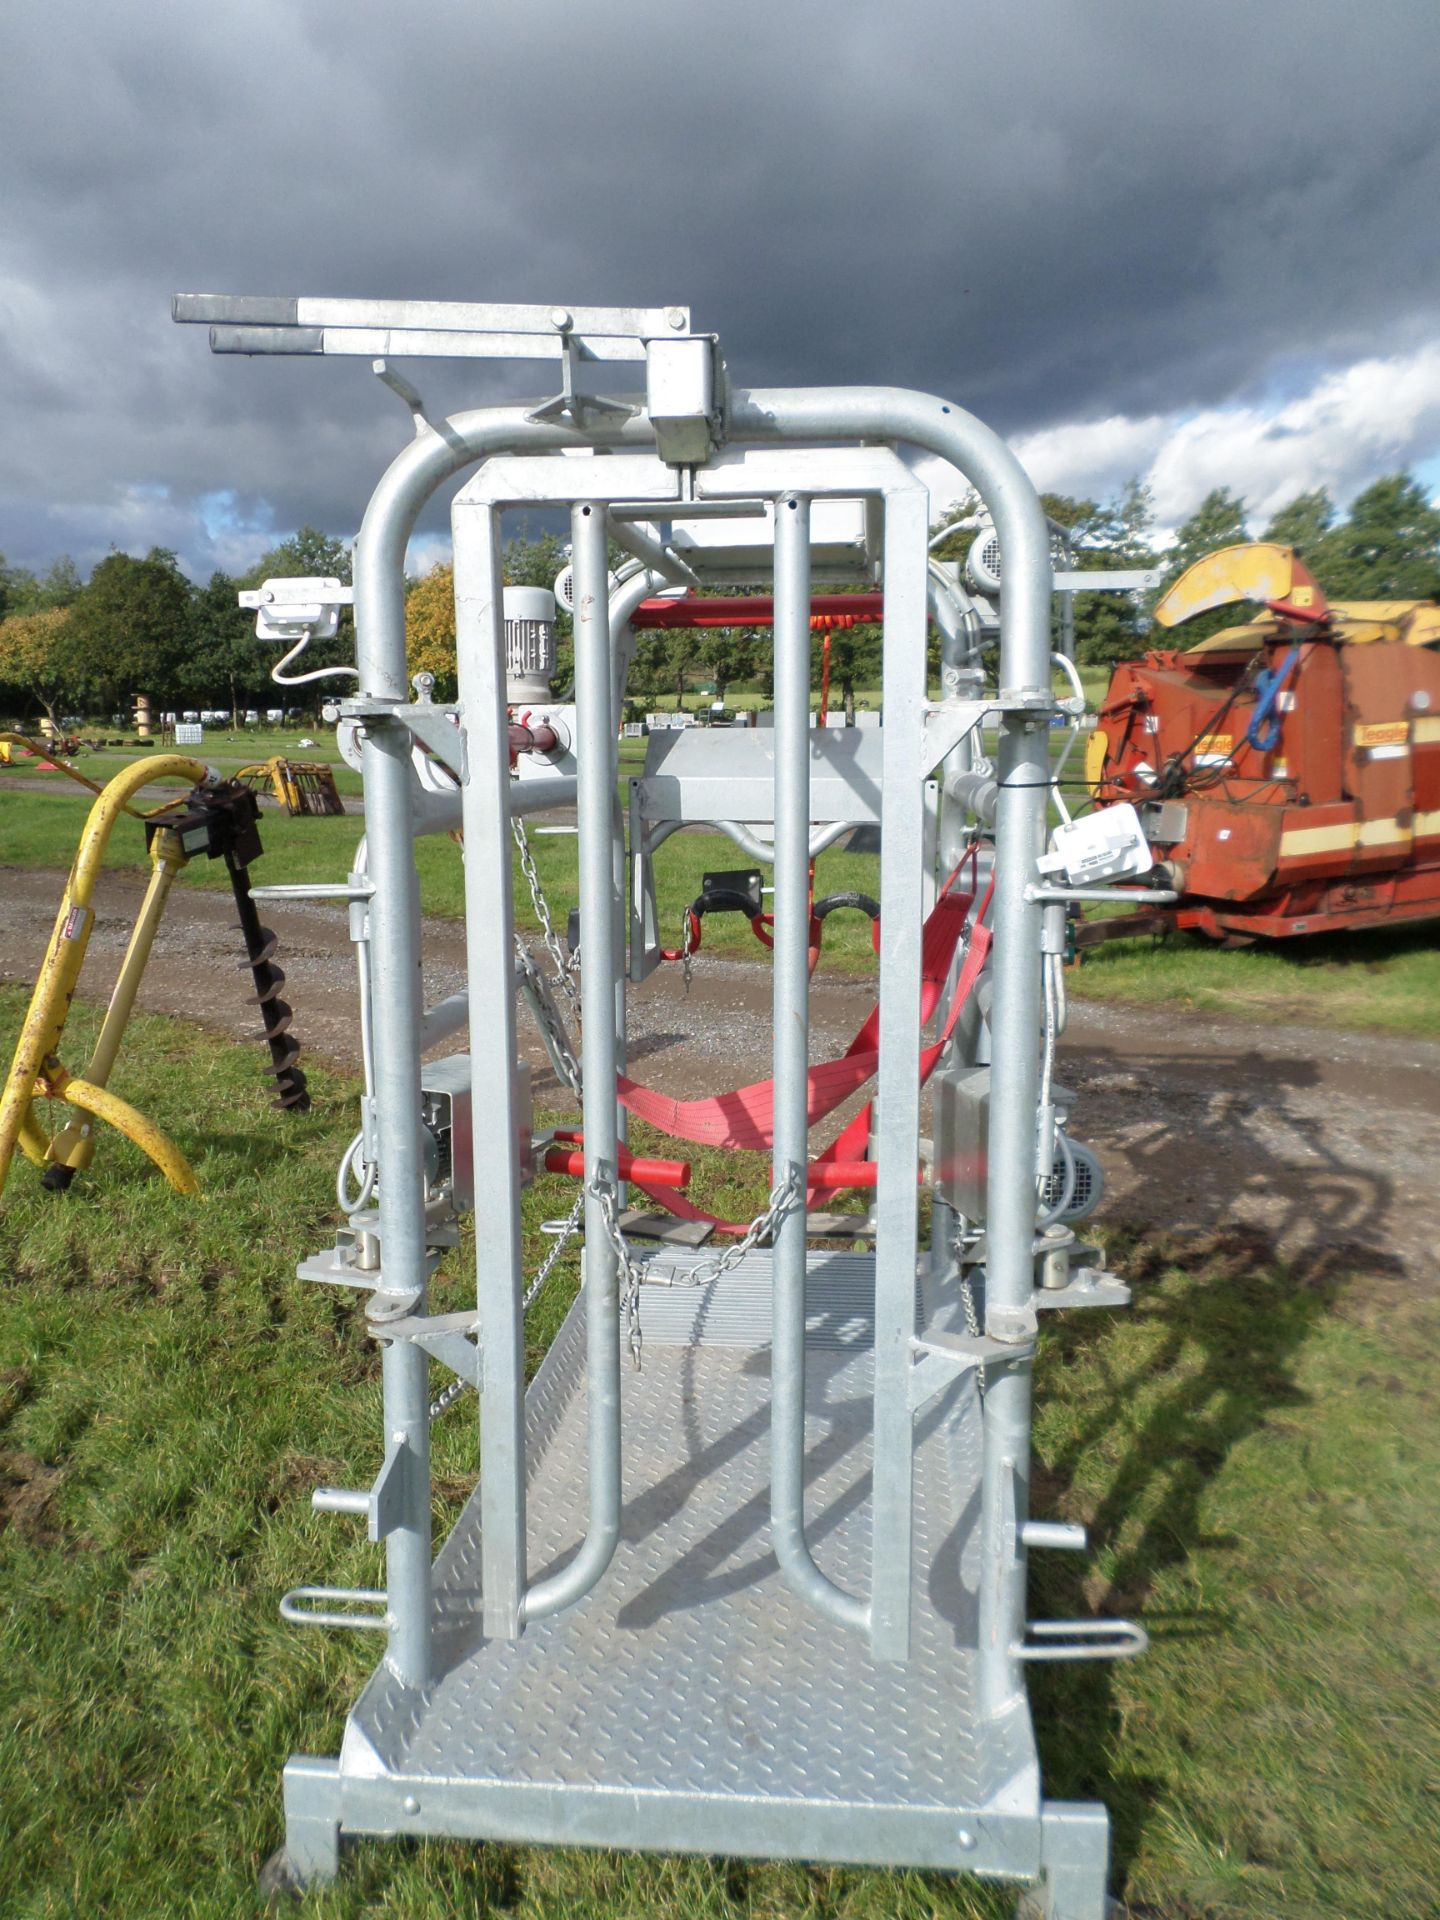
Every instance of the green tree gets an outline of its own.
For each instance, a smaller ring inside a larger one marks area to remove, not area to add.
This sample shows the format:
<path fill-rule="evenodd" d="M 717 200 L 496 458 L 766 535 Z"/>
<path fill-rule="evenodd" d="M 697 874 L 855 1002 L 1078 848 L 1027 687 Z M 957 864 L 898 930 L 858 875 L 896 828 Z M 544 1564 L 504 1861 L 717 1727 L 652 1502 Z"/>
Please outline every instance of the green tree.
<path fill-rule="evenodd" d="M 345 585 L 352 583 L 352 548 L 347 542 L 306 524 L 272 548 L 235 584 L 251 590 L 271 578 L 335 578 Z M 355 630 L 351 609 L 342 607 L 336 635 L 325 641 L 314 641 L 290 671 L 306 672 L 319 668 L 354 664 L 355 656 Z M 285 649 L 273 651 L 264 642 L 255 642 L 261 659 L 268 662 L 263 669 L 266 679 Z M 325 682 L 302 689 L 281 689 L 291 702 L 307 693 L 318 701 L 324 694 Z"/>
<path fill-rule="evenodd" d="M 1322 487 L 1299 493 L 1275 513 L 1261 537 L 1266 541 L 1293 548 L 1312 568 L 1324 562 L 1325 546 L 1334 522 L 1334 507 L 1327 490 Z"/>
<path fill-rule="evenodd" d="M 238 606 L 238 582 L 218 569 L 194 596 L 192 650 L 181 689 L 201 707 L 229 706 L 232 726 L 238 726 L 240 705 L 264 704 L 267 691 L 266 683 L 272 660 L 255 635 L 253 613 Z"/>
<path fill-rule="evenodd" d="M 1194 563 L 1208 554 L 1225 547 L 1247 542 L 1250 537 L 1247 527 L 1245 501 L 1227 488 L 1219 487 L 1209 491 L 1193 514 L 1178 528 L 1175 541 L 1166 554 L 1162 589 L 1177 579 Z"/>
<path fill-rule="evenodd" d="M 664 629 L 642 629 L 637 632 L 635 649 L 631 667 L 631 684 L 637 695 L 653 697 L 669 680 L 669 648 L 673 635 Z"/>
<path fill-rule="evenodd" d="M 1345 522 L 1329 531 L 1316 554 L 1314 571 L 1328 597 L 1339 600 L 1425 599 L 1440 596 L 1440 513 L 1411 474 L 1397 473 L 1382 477 L 1355 498 Z"/>
<path fill-rule="evenodd" d="M 830 631 L 830 711 L 843 706 L 848 715 L 853 715 L 856 685 L 879 686 L 881 672 L 881 626 L 874 622 L 864 622 L 851 627 L 838 627 Z M 825 634 L 822 630 L 812 634 L 811 659 L 811 684 L 817 696 L 823 680 Z"/>
<path fill-rule="evenodd" d="M 66 697 L 105 713 L 126 706 L 137 694 L 148 693 L 162 705 L 185 686 L 194 634 L 193 615 L 194 589 L 179 569 L 173 552 L 155 547 L 142 560 L 117 551 L 98 564 L 70 610 L 57 649 L 64 672 Z"/>
<path fill-rule="evenodd" d="M 687 635 L 678 629 L 674 638 L 687 640 L 699 666 L 714 679 L 716 699 L 723 703 L 727 686 L 749 678 L 754 673 L 759 650 L 759 640 L 755 629 L 746 627 L 703 628 Z"/>
<path fill-rule="evenodd" d="M 8 613 L 25 614 L 68 607 L 78 596 L 83 584 L 73 559 L 67 554 L 59 556 L 41 576 L 24 567 L 9 567 L 0 553 L 0 620 Z"/>
<path fill-rule="evenodd" d="M 1102 571 L 1151 567 L 1157 560 L 1152 546 L 1153 508 L 1149 490 L 1137 477 L 1130 479 L 1116 496 L 1104 503 L 1055 494 L 1040 497 L 1047 517 L 1067 530 L 1071 565 L 1075 571 Z M 1071 596 L 1075 658 L 1084 663 L 1109 664 L 1134 655 L 1142 643 L 1146 624 L 1143 599 L 1139 594 L 1110 592 L 1078 593 Z"/>
<path fill-rule="evenodd" d="M 334 577 L 346 585 L 352 582 L 352 549 L 344 540 L 307 525 L 269 550 L 239 583 L 252 589 L 268 578 Z"/>

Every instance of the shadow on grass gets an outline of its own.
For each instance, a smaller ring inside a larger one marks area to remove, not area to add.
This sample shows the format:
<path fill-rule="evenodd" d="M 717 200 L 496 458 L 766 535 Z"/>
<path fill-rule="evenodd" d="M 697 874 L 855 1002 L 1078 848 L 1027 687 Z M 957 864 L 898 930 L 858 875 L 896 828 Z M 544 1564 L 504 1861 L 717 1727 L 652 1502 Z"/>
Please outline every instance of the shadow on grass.
<path fill-rule="evenodd" d="M 1105 1572 L 1087 1558 L 1042 1553 L 1032 1558 L 1032 1606 L 1037 1614 L 1066 1618 L 1098 1614 L 1136 1617 L 1147 1627 L 1159 1657 L 1167 1641 L 1225 1636 L 1234 1624 L 1225 1607 L 1151 1611 L 1146 1602 L 1165 1573 L 1200 1553 L 1224 1554 L 1242 1543 L 1208 1531 L 1203 1517 L 1207 1492 L 1235 1449 L 1278 1410 L 1309 1404 L 1296 1379 L 1298 1357 L 1316 1324 L 1330 1313 L 1346 1281 L 1345 1246 L 1319 1242 L 1289 1266 L 1278 1261 L 1270 1235 L 1232 1222 L 1164 1231 L 1131 1221 L 1108 1234 L 1112 1259 L 1135 1289 L 1135 1339 L 1089 1315 L 1057 1316 L 1047 1344 L 1045 1372 L 1064 1377 L 1073 1417 L 1056 1443 L 1038 1448 L 1032 1478 L 1032 1512 L 1083 1520 Z M 1113 1814 L 1114 1883 L 1122 1886 L 1156 1805 L 1174 1784 L 1128 1770 L 1114 1666 L 1095 1662 L 1032 1668 L 1032 1689 L 1047 1792 L 1061 1798 L 1100 1798 Z M 1114 1457 L 1097 1495 L 1093 1463 Z"/>

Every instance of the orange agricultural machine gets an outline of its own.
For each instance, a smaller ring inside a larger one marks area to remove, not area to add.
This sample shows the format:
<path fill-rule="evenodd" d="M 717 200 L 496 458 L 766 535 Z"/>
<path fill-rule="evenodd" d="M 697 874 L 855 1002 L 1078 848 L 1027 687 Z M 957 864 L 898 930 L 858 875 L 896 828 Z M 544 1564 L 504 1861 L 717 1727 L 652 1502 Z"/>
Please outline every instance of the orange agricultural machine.
<path fill-rule="evenodd" d="M 1161 626 L 1176 626 L 1214 608 L 1244 601 L 1264 607 L 1260 617 L 1214 634 L 1186 650 L 1156 651 L 1116 667 L 1089 746 L 1086 773 L 1099 802 L 1135 803 L 1161 870 L 1180 895 L 1178 905 L 1139 917 L 1144 927 L 1193 929 L 1231 943 L 1440 917 L 1440 605 L 1416 600 L 1330 604 L 1292 549 L 1256 543 L 1224 549 L 1197 563 L 1164 595 L 1154 614 Z M 1091 922 L 1080 934 L 1083 945 L 1138 923 Z"/>

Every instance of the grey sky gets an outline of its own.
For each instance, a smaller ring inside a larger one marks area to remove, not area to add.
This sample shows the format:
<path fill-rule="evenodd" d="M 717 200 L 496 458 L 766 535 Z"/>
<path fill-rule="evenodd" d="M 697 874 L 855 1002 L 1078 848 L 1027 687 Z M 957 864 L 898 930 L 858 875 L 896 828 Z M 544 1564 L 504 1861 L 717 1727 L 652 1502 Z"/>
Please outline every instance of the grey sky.
<path fill-rule="evenodd" d="M 1207 410 L 1247 407 L 1273 455 L 1277 409 L 1361 362 L 1418 380 L 1416 403 L 1376 443 L 1324 475 L 1342 490 L 1373 464 L 1440 454 L 1440 384 L 1413 371 L 1438 344 L 1436 210 L 1440 203 L 1440 17 L 1433 2 L 1069 0 L 975 7 L 911 0 L 855 6 L 795 0 L 645 0 L 387 5 L 216 0 L 202 9 L 120 0 L 32 0 L 5 31 L 6 107 L 0 126 L 0 552 L 34 566 L 69 548 L 86 566 L 108 546 L 174 545 L 191 571 L 242 564 L 303 520 L 350 534 L 383 461 L 405 439 L 405 415 L 359 363 L 211 360 L 201 331 L 169 325 L 173 289 L 691 305 L 697 326 L 717 329 L 741 384 L 883 382 L 945 390 L 1027 445 L 1054 447 L 1065 423 L 1111 423 L 1103 460 L 1091 443 L 1039 479 L 1109 480 L 1148 464 L 1147 442 L 1112 423 L 1155 420 L 1164 434 Z M 483 402 L 505 376 L 476 366 L 421 370 L 432 405 Z"/>

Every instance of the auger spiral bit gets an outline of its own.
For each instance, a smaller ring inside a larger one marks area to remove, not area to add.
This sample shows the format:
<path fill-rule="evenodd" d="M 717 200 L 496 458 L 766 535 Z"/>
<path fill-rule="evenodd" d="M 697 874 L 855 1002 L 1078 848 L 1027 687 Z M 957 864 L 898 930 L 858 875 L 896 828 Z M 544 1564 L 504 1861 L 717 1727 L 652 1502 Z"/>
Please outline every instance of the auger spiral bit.
<path fill-rule="evenodd" d="M 275 1107 L 282 1109 L 307 1111 L 310 1101 L 304 1071 L 297 1065 L 302 1044 L 289 1031 L 294 1016 L 292 1006 L 280 996 L 286 974 L 272 959 L 278 943 L 275 931 L 262 925 L 250 893 L 248 873 L 227 854 L 226 859 L 248 957 L 247 962 L 256 989 L 252 999 L 261 1009 L 263 1027 L 258 1037 L 268 1045 L 272 1062 L 268 1070 L 276 1082 Z"/>

